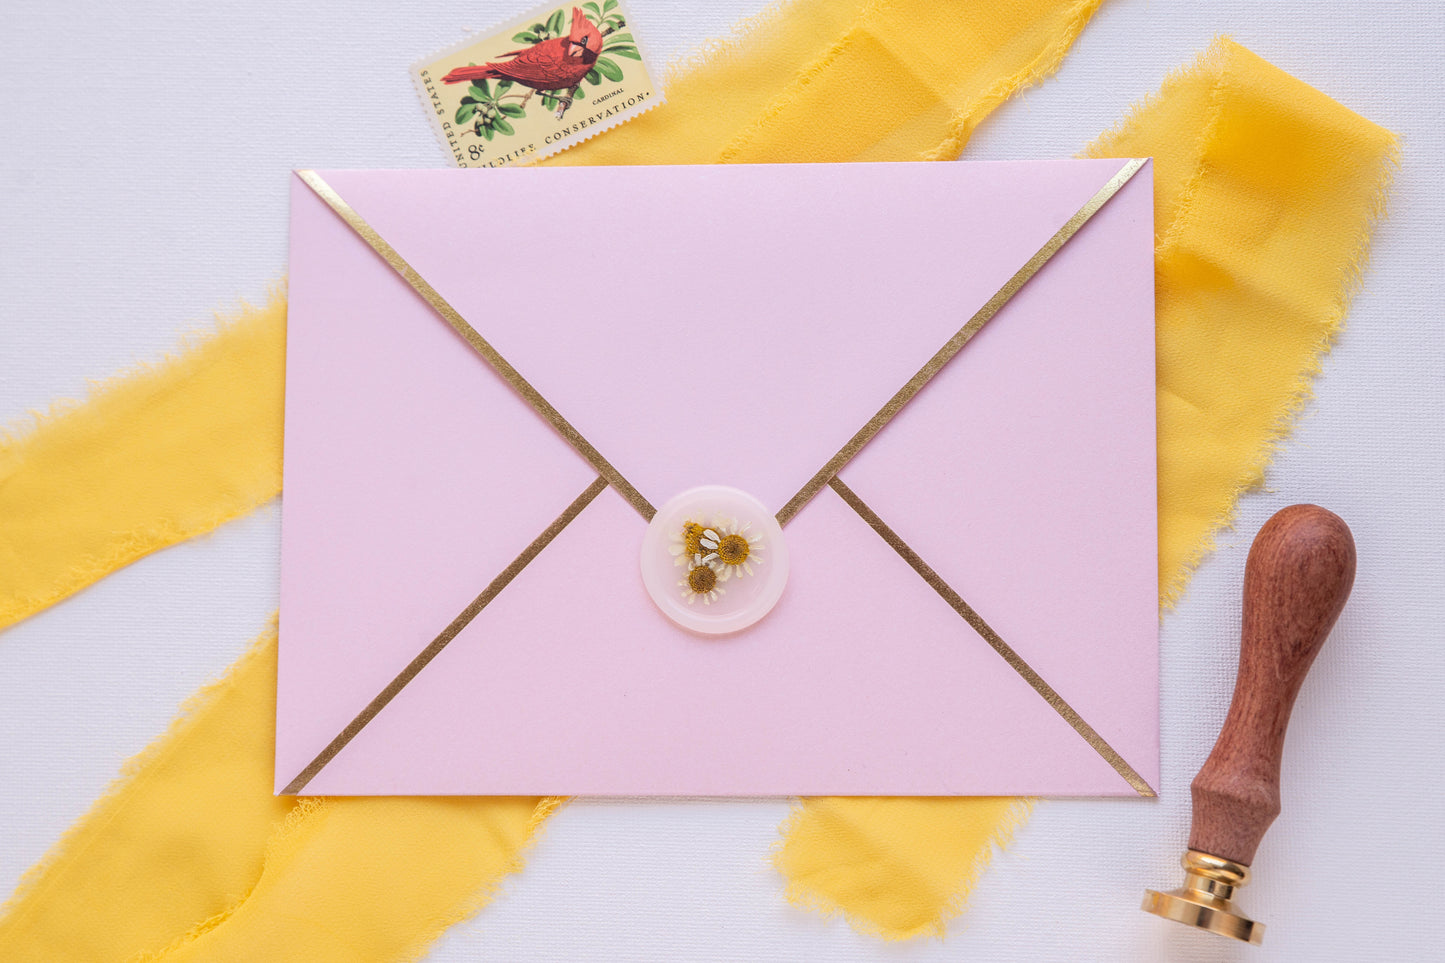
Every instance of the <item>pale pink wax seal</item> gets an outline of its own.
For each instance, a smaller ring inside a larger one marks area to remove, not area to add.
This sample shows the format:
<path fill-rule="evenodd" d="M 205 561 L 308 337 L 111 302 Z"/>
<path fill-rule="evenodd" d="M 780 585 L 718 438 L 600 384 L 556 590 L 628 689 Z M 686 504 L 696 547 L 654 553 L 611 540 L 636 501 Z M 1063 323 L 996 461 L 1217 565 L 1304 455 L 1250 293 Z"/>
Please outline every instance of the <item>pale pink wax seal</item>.
<path fill-rule="evenodd" d="M 712 485 L 689 489 L 673 497 L 658 510 L 645 533 L 642 546 L 641 571 L 646 590 L 665 615 L 684 628 L 706 634 L 721 634 L 739 631 L 757 622 L 777 604 L 788 578 L 788 556 L 781 529 L 772 513 L 757 499 L 743 491 L 726 486 Z"/>

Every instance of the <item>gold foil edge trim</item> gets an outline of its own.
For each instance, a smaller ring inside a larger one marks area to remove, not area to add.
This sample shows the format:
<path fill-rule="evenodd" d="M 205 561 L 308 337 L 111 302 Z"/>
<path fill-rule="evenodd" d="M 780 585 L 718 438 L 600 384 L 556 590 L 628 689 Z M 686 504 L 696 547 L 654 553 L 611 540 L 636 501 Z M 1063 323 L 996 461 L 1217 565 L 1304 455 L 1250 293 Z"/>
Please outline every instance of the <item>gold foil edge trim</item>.
<path fill-rule="evenodd" d="M 459 614 L 379 693 L 356 716 L 282 791 L 281 795 L 296 795 L 373 719 L 563 530 L 609 485 L 604 478 L 598 477 L 505 568 L 493 579 L 471 603 Z"/>
<path fill-rule="evenodd" d="M 834 477 L 827 483 L 837 494 L 965 620 L 1087 743 L 1116 770 L 1140 796 L 1153 797 L 1158 794 L 1035 670 L 992 629 L 974 609 L 855 493 L 840 478 Z"/>
<path fill-rule="evenodd" d="M 435 311 L 483 357 L 510 386 L 516 391 L 647 521 L 655 514 L 655 507 L 487 341 L 356 211 L 314 170 L 297 170 L 297 175 L 432 306 Z"/>
<path fill-rule="evenodd" d="M 993 295 L 954 336 L 939 349 L 919 370 L 776 514 L 779 525 L 785 525 L 906 405 L 1043 266 L 1072 237 L 1139 171 L 1148 159 L 1130 160 L 1104 185 Z"/>

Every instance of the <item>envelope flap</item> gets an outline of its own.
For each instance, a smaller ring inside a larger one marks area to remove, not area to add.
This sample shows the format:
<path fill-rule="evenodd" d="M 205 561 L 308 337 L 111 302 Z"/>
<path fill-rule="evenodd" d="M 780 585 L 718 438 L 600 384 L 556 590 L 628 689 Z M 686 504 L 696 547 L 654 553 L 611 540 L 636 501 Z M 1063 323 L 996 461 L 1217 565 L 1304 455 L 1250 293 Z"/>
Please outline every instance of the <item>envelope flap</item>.
<path fill-rule="evenodd" d="M 871 794 L 923 795 L 1072 793 L 1132 795 L 1134 790 L 829 490 L 793 522 L 796 574 L 778 608 L 750 630 L 726 639 L 695 637 L 676 628 L 652 606 L 631 567 L 584 564 L 599 546 L 634 545 L 639 527 L 634 514 L 617 494 L 608 490 L 525 569 L 502 595 L 315 777 L 306 790 L 317 793 L 732 795 Z"/>
<path fill-rule="evenodd" d="M 988 622 L 992 629 L 1152 786 L 1158 786 L 1158 614 L 1152 170 L 1146 167 L 1015 297 L 963 352 L 839 475 Z M 897 464 L 909 463 L 912 475 L 900 479 Z"/>
<path fill-rule="evenodd" d="M 994 164 L 857 164 L 817 176 L 812 166 L 534 169 L 482 171 L 322 172 L 328 183 L 654 503 L 693 485 L 725 482 L 780 508 L 1119 168 L 1118 160 Z"/>
<path fill-rule="evenodd" d="M 596 475 L 561 439 L 537 424 L 535 413 L 488 370 L 421 298 L 307 187 L 293 180 L 288 327 L 276 785 L 284 786 L 524 547 Z"/>

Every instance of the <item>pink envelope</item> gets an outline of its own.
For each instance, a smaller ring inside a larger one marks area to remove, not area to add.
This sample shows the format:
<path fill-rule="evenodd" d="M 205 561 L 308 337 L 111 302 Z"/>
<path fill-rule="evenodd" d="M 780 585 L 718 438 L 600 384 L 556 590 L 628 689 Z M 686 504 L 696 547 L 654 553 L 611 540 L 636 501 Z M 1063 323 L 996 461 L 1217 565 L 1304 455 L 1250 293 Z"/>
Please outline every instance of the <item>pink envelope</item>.
<path fill-rule="evenodd" d="M 1048 162 L 297 172 L 292 195 L 276 792 L 314 794 L 911 795 L 1152 795 L 1158 780 L 1157 608 L 1152 173 L 1147 161 L 1073 160 Z M 696 635 L 668 621 L 643 588 L 638 558 L 650 508 L 695 485 L 740 487 L 781 513 L 792 570 L 779 604 L 755 626 L 726 637 Z"/>

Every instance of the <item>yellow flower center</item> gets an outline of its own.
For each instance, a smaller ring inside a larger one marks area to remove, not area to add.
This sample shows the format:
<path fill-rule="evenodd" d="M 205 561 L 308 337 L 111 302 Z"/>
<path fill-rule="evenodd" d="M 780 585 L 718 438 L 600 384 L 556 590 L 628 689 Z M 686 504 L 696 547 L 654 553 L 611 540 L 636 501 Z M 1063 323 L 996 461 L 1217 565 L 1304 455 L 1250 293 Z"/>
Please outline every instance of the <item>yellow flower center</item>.
<path fill-rule="evenodd" d="M 746 561 L 750 553 L 750 547 L 746 538 L 739 534 L 729 534 L 720 539 L 717 551 L 720 560 L 726 565 L 739 565 Z"/>
<path fill-rule="evenodd" d="M 689 587 L 695 594 L 705 594 L 715 589 L 717 582 L 717 575 L 711 568 L 705 565 L 701 565 L 691 569 L 688 574 L 687 579 Z"/>
<path fill-rule="evenodd" d="M 691 556 L 704 553 L 701 541 L 706 528 L 702 525 L 688 520 L 683 527 L 683 542 L 686 555 Z"/>

